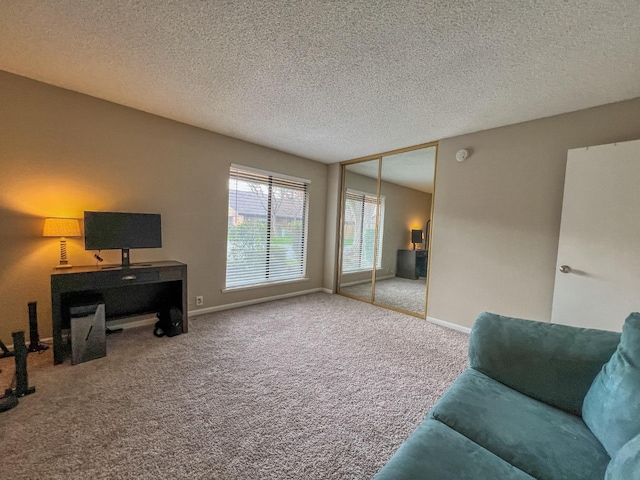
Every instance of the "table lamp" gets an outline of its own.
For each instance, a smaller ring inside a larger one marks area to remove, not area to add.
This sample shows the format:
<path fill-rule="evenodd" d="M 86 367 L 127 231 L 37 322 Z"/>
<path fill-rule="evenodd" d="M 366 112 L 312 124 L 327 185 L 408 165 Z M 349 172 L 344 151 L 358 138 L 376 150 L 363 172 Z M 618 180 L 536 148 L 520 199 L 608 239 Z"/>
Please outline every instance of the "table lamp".
<path fill-rule="evenodd" d="M 423 239 L 422 234 L 423 236 L 423 231 L 418 229 L 412 229 L 411 232 L 411 242 L 413 243 L 413 247 L 414 251 L 416 248 L 416 244 L 418 243 L 422 243 Z"/>
<path fill-rule="evenodd" d="M 67 257 L 66 242 L 66 237 L 81 237 L 80 228 L 78 219 L 66 218 L 47 218 L 44 223 L 43 236 L 46 237 L 60 237 L 60 264 L 54 267 L 58 269 L 65 268 L 71 268 L 72 266 L 68 261 Z"/>

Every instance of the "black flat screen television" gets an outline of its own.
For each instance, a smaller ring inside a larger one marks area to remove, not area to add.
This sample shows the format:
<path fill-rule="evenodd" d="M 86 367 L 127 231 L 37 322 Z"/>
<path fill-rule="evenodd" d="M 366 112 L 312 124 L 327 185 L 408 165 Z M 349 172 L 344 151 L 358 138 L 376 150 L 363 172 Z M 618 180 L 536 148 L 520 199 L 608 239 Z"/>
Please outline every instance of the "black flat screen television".
<path fill-rule="evenodd" d="M 84 216 L 85 240 L 85 250 L 101 250 L 118 249 L 122 250 L 122 266 L 129 266 L 129 249 L 156 248 L 162 248 L 161 219 L 161 214 L 85 211 Z"/>

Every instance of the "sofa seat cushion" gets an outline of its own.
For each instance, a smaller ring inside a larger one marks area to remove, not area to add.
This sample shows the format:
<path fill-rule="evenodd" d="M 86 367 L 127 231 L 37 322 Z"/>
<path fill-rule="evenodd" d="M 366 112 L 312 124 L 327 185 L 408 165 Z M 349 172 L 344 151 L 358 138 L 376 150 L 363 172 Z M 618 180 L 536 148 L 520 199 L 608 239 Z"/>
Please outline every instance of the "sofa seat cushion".
<path fill-rule="evenodd" d="M 525 480 L 534 480 L 531 476 L 521 471 L 447 426 L 433 419 L 426 419 L 399 448 L 382 470 L 373 478 L 377 480 L 441 480 L 445 479 L 460 480 L 496 479 Z"/>
<path fill-rule="evenodd" d="M 431 410 L 432 417 L 442 422 L 519 469 L 540 480 L 551 480 L 555 479 L 572 480 L 603 479 L 610 459 L 603 447 L 580 418 L 534 399 L 508 387 L 473 369 L 467 369 Z"/>

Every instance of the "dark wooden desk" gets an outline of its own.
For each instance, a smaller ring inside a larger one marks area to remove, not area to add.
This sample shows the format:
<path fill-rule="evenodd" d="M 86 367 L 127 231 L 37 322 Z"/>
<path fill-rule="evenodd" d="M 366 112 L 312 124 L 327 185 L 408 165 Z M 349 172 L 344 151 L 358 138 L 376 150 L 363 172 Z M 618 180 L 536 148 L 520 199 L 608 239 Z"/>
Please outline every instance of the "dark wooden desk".
<path fill-rule="evenodd" d="M 426 277 L 428 254 L 428 250 L 417 250 L 399 249 L 397 253 L 396 276 L 415 280 L 421 277 Z"/>
<path fill-rule="evenodd" d="M 69 353 L 68 345 L 63 342 L 62 329 L 70 329 L 70 305 L 90 299 L 99 298 L 104 302 L 107 321 L 131 316 L 158 312 L 163 309 L 175 306 L 181 308 L 183 317 L 183 333 L 188 333 L 187 265 L 176 261 L 164 261 L 135 265 L 125 268 L 118 266 L 84 266 L 54 271 L 51 276 L 51 288 L 54 364 L 61 364 Z"/>

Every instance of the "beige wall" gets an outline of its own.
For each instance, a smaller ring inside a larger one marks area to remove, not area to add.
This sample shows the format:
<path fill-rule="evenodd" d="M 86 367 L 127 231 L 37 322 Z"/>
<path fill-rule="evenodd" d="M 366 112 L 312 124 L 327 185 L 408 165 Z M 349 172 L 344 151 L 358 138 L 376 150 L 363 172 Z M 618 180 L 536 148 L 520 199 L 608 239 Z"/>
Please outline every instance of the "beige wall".
<path fill-rule="evenodd" d="M 323 288 L 335 292 L 337 279 L 337 265 L 339 238 L 339 220 L 340 200 L 341 178 L 341 165 L 338 163 L 328 165 L 327 180 L 327 190 L 326 197 L 327 201 L 326 214 L 325 237 L 325 256 L 323 282 Z"/>
<path fill-rule="evenodd" d="M 192 309 L 195 295 L 203 295 L 207 307 L 322 287 L 326 219 L 327 165 L 244 142 L 83 95 L 6 73 L 0 72 L 0 258 L 0 339 L 10 344 L 13 330 L 27 330 L 27 302 L 37 300 L 41 337 L 51 336 L 49 274 L 58 259 L 59 245 L 56 239 L 42 237 L 43 219 L 48 216 L 82 217 L 85 210 L 131 211 L 161 213 L 163 223 L 163 249 L 131 251 L 133 262 L 166 259 L 182 261 L 189 265 L 189 302 Z M 231 162 L 311 179 L 308 250 L 308 281 L 266 288 L 224 293 L 228 191 L 228 169 Z M 82 238 L 68 240 L 70 263 L 78 265 L 92 264 L 92 252 L 84 251 Z M 119 263 L 119 251 L 104 252 L 105 263 Z"/>
<path fill-rule="evenodd" d="M 428 316 L 469 327 L 477 315 L 486 310 L 508 315 L 550 321 L 567 150 L 572 148 L 630 140 L 640 138 L 640 99 L 636 99 L 558 116 L 442 140 L 439 145 L 434 213 Z M 455 152 L 462 148 L 471 150 L 471 157 L 464 164 L 455 161 Z"/>

